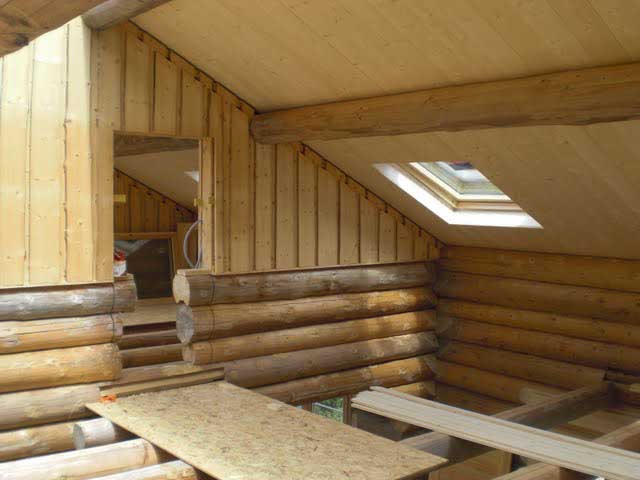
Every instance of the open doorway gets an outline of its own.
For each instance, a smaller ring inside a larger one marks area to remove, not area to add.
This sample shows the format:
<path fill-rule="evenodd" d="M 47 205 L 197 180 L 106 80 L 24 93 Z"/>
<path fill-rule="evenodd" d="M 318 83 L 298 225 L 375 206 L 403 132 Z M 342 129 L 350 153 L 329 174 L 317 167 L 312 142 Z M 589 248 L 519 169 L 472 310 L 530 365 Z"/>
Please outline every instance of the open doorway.
<path fill-rule="evenodd" d="M 198 211 L 197 202 L 199 191 L 199 143 L 198 139 L 120 134 L 115 134 L 114 139 L 114 267 L 116 276 L 125 272 L 134 275 L 139 299 L 147 303 L 163 303 L 162 300 L 171 301 L 172 294 L 171 287 L 173 277 L 177 269 L 195 267 L 198 261 Z"/>

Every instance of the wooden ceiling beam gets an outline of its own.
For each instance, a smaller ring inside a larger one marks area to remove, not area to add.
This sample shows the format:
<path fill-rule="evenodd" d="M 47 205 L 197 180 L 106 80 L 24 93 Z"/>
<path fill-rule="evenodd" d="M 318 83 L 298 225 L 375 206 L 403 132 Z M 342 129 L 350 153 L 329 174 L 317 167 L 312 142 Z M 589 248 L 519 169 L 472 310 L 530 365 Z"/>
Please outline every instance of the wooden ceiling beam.
<path fill-rule="evenodd" d="M 407 93 L 303 107 L 255 115 L 251 124 L 251 131 L 258 142 L 271 144 L 315 140 L 329 140 L 373 136 L 383 136 L 440 131 L 455 131 L 505 127 L 552 125 L 580 125 L 640 118 L 640 62 L 554 73 L 516 79 L 438 88 Z"/>
<path fill-rule="evenodd" d="M 0 57 L 22 48 L 39 36 L 63 25 L 69 21 L 103 2 L 104 0 L 6 0 L 0 2 Z"/>
<path fill-rule="evenodd" d="M 97 6 L 83 15 L 83 19 L 88 26 L 94 29 L 103 30 L 134 17 L 170 1 L 171 0 L 108 0 Z"/>
<path fill-rule="evenodd" d="M 165 152 L 191 150 L 199 147 L 199 141 L 194 139 L 171 137 L 163 137 L 136 135 L 130 135 L 114 134 L 114 156 L 116 157 Z"/>

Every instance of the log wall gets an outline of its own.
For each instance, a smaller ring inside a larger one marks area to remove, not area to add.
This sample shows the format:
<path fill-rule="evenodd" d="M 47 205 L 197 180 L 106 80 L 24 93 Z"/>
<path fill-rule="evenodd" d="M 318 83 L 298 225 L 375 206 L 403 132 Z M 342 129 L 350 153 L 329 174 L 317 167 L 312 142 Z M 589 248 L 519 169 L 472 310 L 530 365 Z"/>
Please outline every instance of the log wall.
<path fill-rule="evenodd" d="M 438 381 L 450 388 L 461 388 L 499 400 L 514 403 L 524 403 L 559 389 L 574 389 L 584 385 L 614 378 L 634 380 L 640 371 L 640 261 L 456 247 L 446 247 L 443 251 L 435 290 L 438 296 L 438 335 L 441 345 L 438 355 Z"/>
<path fill-rule="evenodd" d="M 225 366 L 226 380 L 241 386 L 251 388 L 289 403 L 299 404 L 356 393 L 373 385 L 397 386 L 426 382 L 433 378 L 433 353 L 438 348 L 435 333 L 435 298 L 431 286 L 435 279 L 434 266 L 421 261 L 391 265 L 366 265 L 242 274 L 216 274 L 186 271 L 176 276 L 179 286 L 174 282 L 175 298 L 183 302 L 178 309 L 177 335 L 183 343 L 182 358 L 193 365 L 218 364 Z M 156 348 L 169 355 L 173 345 Z"/>
<path fill-rule="evenodd" d="M 73 448 L 73 424 L 69 421 L 89 415 L 84 407 L 85 403 L 99 400 L 100 394 L 97 383 L 119 379 L 122 371 L 122 362 L 117 344 L 122 335 L 123 325 L 118 313 L 133 310 L 136 298 L 134 279 L 126 277 L 111 284 L 26 288 L 0 291 L 0 388 L 0 457 L 2 461 L 55 452 Z"/>

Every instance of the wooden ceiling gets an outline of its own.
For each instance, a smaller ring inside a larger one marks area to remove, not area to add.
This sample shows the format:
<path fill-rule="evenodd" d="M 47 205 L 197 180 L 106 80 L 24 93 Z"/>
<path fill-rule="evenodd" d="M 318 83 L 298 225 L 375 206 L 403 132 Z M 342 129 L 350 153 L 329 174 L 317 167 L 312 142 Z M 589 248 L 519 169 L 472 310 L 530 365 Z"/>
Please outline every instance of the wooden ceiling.
<path fill-rule="evenodd" d="M 536 74 L 640 60 L 640 0 L 447 0 L 328 0 L 319 2 L 296 0 L 264 0 L 260 2 L 239 2 L 231 0 L 174 0 L 134 19 L 137 23 L 263 112 L 279 109 L 443 86 L 521 77 Z M 635 140 L 640 132 L 640 121 L 574 127 L 526 127 L 309 142 L 312 147 L 446 243 L 453 244 L 636 258 L 640 258 L 637 236 L 640 229 L 640 150 Z M 470 161 L 542 224 L 543 230 L 448 226 L 387 181 L 371 167 L 371 163 L 425 161 Z"/>

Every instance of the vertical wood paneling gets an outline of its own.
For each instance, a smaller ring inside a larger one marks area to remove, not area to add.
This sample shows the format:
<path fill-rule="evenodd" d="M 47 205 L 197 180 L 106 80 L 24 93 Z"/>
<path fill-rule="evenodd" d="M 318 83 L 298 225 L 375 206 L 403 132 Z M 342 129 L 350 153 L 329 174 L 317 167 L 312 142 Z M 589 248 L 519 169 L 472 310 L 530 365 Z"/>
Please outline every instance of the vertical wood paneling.
<path fill-rule="evenodd" d="M 240 109 L 233 107 L 231 111 L 231 160 L 229 173 L 230 181 L 229 199 L 230 209 L 230 229 L 229 233 L 231 239 L 230 270 L 236 272 L 253 270 L 253 244 L 252 228 L 253 186 L 252 161 L 249 145 L 249 120 L 246 114 Z"/>
<path fill-rule="evenodd" d="M 421 234 L 414 238 L 414 260 L 428 260 L 429 251 L 428 238 L 427 240 L 426 235 Z"/>
<path fill-rule="evenodd" d="M 315 163 L 304 155 L 299 153 L 298 160 L 298 253 L 298 266 L 302 267 L 317 266 L 317 189 L 316 185 L 317 181 L 317 168 Z"/>
<path fill-rule="evenodd" d="M 157 51 L 155 54 L 154 85 L 154 131 L 161 133 L 172 134 L 176 134 L 178 86 L 178 68 Z"/>
<path fill-rule="evenodd" d="M 188 73 L 183 71 L 181 76 L 182 80 L 181 85 L 181 96 L 182 100 L 180 118 L 180 131 L 181 135 L 185 136 L 202 137 L 204 130 L 204 115 L 205 109 L 204 98 L 204 89 L 202 83 Z"/>
<path fill-rule="evenodd" d="M 128 201 L 129 205 L 130 225 L 131 232 L 141 232 L 145 231 L 144 226 L 144 209 L 145 195 L 141 188 L 135 184 L 130 185 Z"/>
<path fill-rule="evenodd" d="M 65 123 L 66 135 L 65 143 L 66 225 L 66 281 L 72 283 L 82 282 L 93 277 L 95 256 L 93 237 L 92 171 L 93 167 L 90 138 L 90 73 L 91 37 L 89 29 L 78 19 L 70 23 L 68 29 L 68 59 L 67 102 Z"/>
<path fill-rule="evenodd" d="M 408 261 L 413 259 L 414 252 L 413 249 L 413 233 L 407 225 L 397 222 L 397 261 Z"/>
<path fill-rule="evenodd" d="M 217 92 L 212 92 L 210 98 L 209 121 L 209 134 L 213 139 L 214 156 L 213 161 L 213 200 L 214 206 L 213 213 L 214 217 L 212 226 L 213 230 L 213 245 L 209 245 L 213 253 L 212 264 L 204 263 L 204 265 L 212 268 L 218 273 L 224 271 L 224 250 L 225 246 L 224 223 L 224 201 L 226 172 L 225 171 L 223 131 L 223 105 L 222 96 Z"/>
<path fill-rule="evenodd" d="M 339 230 L 340 234 L 339 247 L 340 245 L 339 260 L 339 264 L 354 264 L 359 262 L 360 252 L 359 205 L 359 194 L 351 188 L 344 182 L 340 182 L 340 223 Z"/>
<path fill-rule="evenodd" d="M 213 156 L 214 154 L 214 141 L 210 138 L 201 139 L 199 154 L 199 169 L 200 173 L 199 192 L 199 196 L 201 203 L 199 210 L 199 218 L 202 222 L 198 229 L 200 244 L 202 247 L 201 267 L 212 269 L 214 265 L 214 225 L 214 201 L 215 187 L 213 170 L 214 166 Z"/>
<path fill-rule="evenodd" d="M 318 265 L 338 265 L 339 228 L 339 190 L 338 179 L 326 170 L 320 167 L 318 170 Z"/>
<path fill-rule="evenodd" d="M 64 146 L 64 122 L 66 97 L 65 93 L 67 28 L 60 28 L 38 38 L 35 43 L 33 70 L 33 92 L 32 97 L 30 161 L 30 205 L 29 248 L 30 252 L 29 277 L 31 284 L 54 284 L 64 281 L 65 274 L 64 203 L 65 199 L 64 168 L 65 151 Z"/>
<path fill-rule="evenodd" d="M 2 223 L 0 230 L 0 286 L 22 285 L 25 281 L 25 259 L 27 255 L 26 235 L 28 226 L 26 221 L 27 207 L 27 193 L 29 150 L 29 116 L 31 93 L 31 79 L 33 46 L 22 49 L 1 59 L 2 69 L 0 80 L 0 180 L 2 184 L 0 191 L 0 216 Z"/>
<path fill-rule="evenodd" d="M 396 219 L 388 213 L 384 212 L 380 212 L 379 219 L 380 224 L 379 231 L 380 235 L 379 244 L 379 262 L 391 262 L 396 261 L 397 256 L 396 243 L 397 240 L 396 235 Z"/>
<path fill-rule="evenodd" d="M 297 266 L 297 164 L 297 152 L 292 145 L 277 145 L 276 150 L 276 268 L 292 268 Z"/>
<path fill-rule="evenodd" d="M 231 213 L 230 210 L 230 187 L 231 151 L 231 125 L 232 97 L 230 93 L 221 89 L 221 126 L 222 156 L 221 160 L 222 186 L 222 224 L 220 232 L 223 237 L 222 244 L 220 248 L 222 256 L 218 272 L 230 271 L 230 253 L 231 249 L 230 232 Z"/>
<path fill-rule="evenodd" d="M 267 270 L 275 268 L 275 164 L 275 145 L 256 144 L 255 177 L 255 270 Z"/>
<path fill-rule="evenodd" d="M 149 46 L 140 40 L 132 32 L 126 32 L 125 98 L 125 115 L 124 130 L 131 132 L 150 132 L 151 93 L 150 88 L 151 84 L 150 80 L 152 68 Z"/>
<path fill-rule="evenodd" d="M 375 263 L 379 261 L 379 213 L 377 209 L 371 202 L 366 199 L 361 199 L 360 204 L 360 250 L 361 254 L 360 261 L 363 263 Z"/>

